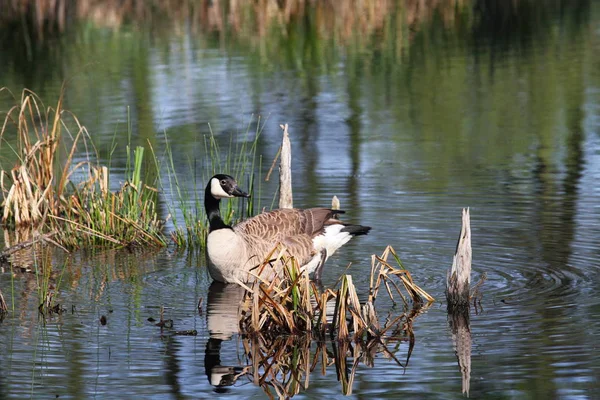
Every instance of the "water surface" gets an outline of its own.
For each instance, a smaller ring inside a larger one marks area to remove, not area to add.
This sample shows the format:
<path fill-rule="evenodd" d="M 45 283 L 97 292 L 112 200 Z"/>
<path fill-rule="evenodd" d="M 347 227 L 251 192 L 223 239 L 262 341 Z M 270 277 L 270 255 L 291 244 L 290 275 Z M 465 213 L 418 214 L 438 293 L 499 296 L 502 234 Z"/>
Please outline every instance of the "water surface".
<path fill-rule="evenodd" d="M 324 282 L 332 285 L 348 264 L 359 288 L 366 289 L 371 254 L 380 253 L 388 243 L 395 248 L 419 285 L 438 300 L 414 321 L 416 344 L 406 369 L 381 356 L 371 368 L 362 365 L 357 371 L 351 397 L 404 398 L 462 398 L 461 376 L 449 331 L 444 297 L 445 279 L 459 232 L 461 207 L 470 207 L 474 258 L 474 280 L 486 272 L 480 313 L 471 313 L 472 354 L 470 398 L 599 398 L 600 357 L 597 344 L 600 327 L 600 68 L 600 7 L 597 1 L 563 2 L 561 8 L 522 5 L 504 15 L 480 11 L 494 2 L 478 1 L 451 12 L 438 10 L 415 21 L 410 13 L 395 12 L 381 29 L 351 38 L 318 36 L 318 14 L 288 24 L 287 36 L 270 32 L 265 38 L 210 34 L 185 24 L 174 30 L 125 24 L 113 29 L 94 22 L 78 25 L 25 56 L 4 40 L 0 84 L 18 93 L 24 86 L 37 92 L 49 104 L 56 100 L 63 80 L 69 80 L 64 104 L 87 126 L 102 157 L 110 159 L 117 178 L 125 166 L 128 122 L 133 126 L 131 144 L 164 150 L 168 139 L 186 188 L 203 187 L 209 164 L 203 138 L 212 130 L 226 155 L 230 141 L 242 141 L 248 125 L 262 127 L 258 153 L 263 156 L 260 172 L 264 177 L 279 147 L 281 123 L 288 123 L 292 134 L 295 206 L 327 206 L 335 193 L 340 199 L 348 221 L 373 226 L 371 233 L 352 242 L 328 262 Z M 82 255 L 54 263 L 56 296 L 67 312 L 44 320 L 37 315 L 38 295 L 35 275 L 5 266 L 0 278 L 0 288 L 13 310 L 0 324 L 0 393 L 7 398 L 101 398 L 105 397 L 192 398 L 215 396 L 207 366 L 217 345 L 222 366 L 245 367 L 240 337 L 232 327 L 232 307 L 211 295 L 203 254 L 168 249 L 151 253 L 104 252 L 94 257 Z M 309 387 L 297 397 L 342 397 L 334 368 L 324 374 L 312 373 Z M 262 390 L 244 376 L 225 392 L 229 398 L 264 398 Z M 261 184 L 261 204 L 269 206 L 276 187 L 273 179 Z M 159 319 L 161 306 L 175 328 L 162 330 L 147 318 Z M 166 205 L 177 201 L 165 178 L 160 201 Z M 195 330 L 196 336 L 173 335 L 173 330 Z M 196 307 L 200 297 L 206 301 L 201 314 Z M 2 157 L 10 160 L 10 152 L 2 146 Z M 8 108 L 6 95 L 1 101 L 3 111 Z"/>

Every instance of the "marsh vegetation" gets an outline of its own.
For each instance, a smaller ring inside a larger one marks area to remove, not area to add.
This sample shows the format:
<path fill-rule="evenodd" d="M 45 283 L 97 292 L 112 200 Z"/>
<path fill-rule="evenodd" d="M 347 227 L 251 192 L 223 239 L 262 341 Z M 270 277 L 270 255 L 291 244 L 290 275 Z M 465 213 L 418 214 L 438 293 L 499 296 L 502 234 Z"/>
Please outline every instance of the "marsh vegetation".
<path fill-rule="evenodd" d="M 1 169 L 3 221 L 6 230 L 20 233 L 14 238 L 32 238 L 15 244 L 2 253 L 3 262 L 30 270 L 36 275 L 40 315 L 46 317 L 66 311 L 61 304 L 53 301 L 61 280 L 52 267 L 52 246 L 67 253 L 80 249 L 125 248 L 135 251 L 167 246 L 168 241 L 157 208 L 158 189 L 145 183 L 142 176 L 162 176 L 161 166 L 166 165 L 169 183 L 179 196 L 178 202 L 183 208 L 185 228 L 176 226 L 170 237 L 178 249 L 204 245 L 208 229 L 205 215 L 198 212 L 200 199 L 194 197 L 195 211 L 186 210 L 189 194 L 181 191 L 168 145 L 162 159 L 152 152 L 154 171 L 142 175 L 144 148 L 138 147 L 132 151 L 127 147 L 126 179 L 115 192 L 111 188 L 109 167 L 101 165 L 88 131 L 75 116 L 62 108 L 62 96 L 55 107 L 47 107 L 35 93 L 25 89 L 15 105 L 7 111 L 0 138 L 14 152 L 15 166 L 10 170 Z M 308 387 L 309 375 L 320 357 L 325 369 L 329 364 L 325 343 L 329 339 L 346 349 L 351 341 L 361 350 L 353 356 L 358 363 L 363 349 L 368 355 L 365 363 L 372 363 L 374 355 L 381 352 L 405 367 L 387 347 L 389 343 L 409 342 L 406 364 L 414 346 L 413 319 L 435 299 L 415 284 L 392 247 L 387 247 L 381 256 L 372 255 L 370 283 L 367 300 L 361 304 L 351 274 L 340 276 L 338 288 L 322 288 L 316 284 L 285 249 L 278 246 L 266 258 L 259 270 L 283 264 L 283 274 L 269 281 L 260 280 L 249 289 L 240 304 L 239 326 L 247 356 L 252 360 L 252 369 L 246 371 L 271 398 L 271 388 L 281 397 L 290 397 L 300 392 L 301 387 Z M 256 132 L 254 143 L 249 148 L 244 144 L 229 151 L 225 163 L 240 174 L 254 176 L 256 145 L 260 132 Z M 396 316 L 388 315 L 382 323 L 374 304 L 381 287 L 385 288 L 392 302 L 401 301 L 403 313 Z M 356 366 L 347 374 L 345 354 L 332 357 L 346 394 L 350 394 Z M 204 144 L 212 160 L 212 175 L 222 165 L 218 146 L 211 135 Z M 26 250 L 46 255 L 19 262 L 17 255 Z M 299 337 L 305 346 L 290 346 L 280 342 L 285 337 Z M 232 223 L 236 217 L 232 204 L 228 202 L 225 213 L 226 223 Z M 158 327 L 173 328 L 173 320 L 164 321 L 162 305 Z M 0 314 L 10 310 L 0 292 Z M 83 150 L 87 159 L 74 163 L 72 158 Z M 313 339 L 321 343 L 313 357 L 310 350 Z M 387 260 L 391 254 L 401 268 L 393 267 Z M 246 215 L 252 215 L 253 202 L 246 204 Z M 107 316 L 101 315 L 100 324 L 107 325 Z M 16 135 L 16 144 L 8 140 Z"/>
<path fill-rule="evenodd" d="M 342 393 L 360 397 L 595 397 L 598 355 L 592 351 L 598 324 L 598 3 L 593 1 L 0 1 L 0 144 L 5 248 L 0 264 L 0 397 L 197 397 L 213 390 L 231 397 L 336 396 Z M 230 222 L 272 208 L 277 195 L 277 179 L 266 180 L 280 141 L 279 124 L 289 122 L 296 207 L 327 206 L 338 195 L 348 220 L 375 227 L 369 235 L 329 260 L 321 288 L 291 269 L 288 281 L 265 282 L 237 298 L 223 288 L 212 290 L 201 245 L 206 231 L 201 189 L 215 172 L 227 171 L 253 192 L 253 203 L 228 203 L 222 213 Z M 460 208 L 471 206 L 474 279 L 485 271 L 475 313 L 449 316 L 441 303 L 458 233 Z M 438 300 L 431 306 L 412 299 L 401 278 L 388 270 L 390 300 L 383 276 L 370 314 L 372 253 L 378 256 L 391 243 L 402 265 L 390 254 L 387 262 Z"/>

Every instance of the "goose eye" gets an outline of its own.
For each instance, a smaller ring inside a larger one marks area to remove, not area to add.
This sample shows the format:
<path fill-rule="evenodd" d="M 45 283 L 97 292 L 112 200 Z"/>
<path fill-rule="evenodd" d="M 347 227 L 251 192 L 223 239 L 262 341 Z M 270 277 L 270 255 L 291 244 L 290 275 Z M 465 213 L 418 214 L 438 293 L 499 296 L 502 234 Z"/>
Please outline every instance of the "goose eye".
<path fill-rule="evenodd" d="M 220 181 L 220 183 L 221 185 L 225 185 L 226 183 L 226 179 L 225 181 L 224 179 Z"/>

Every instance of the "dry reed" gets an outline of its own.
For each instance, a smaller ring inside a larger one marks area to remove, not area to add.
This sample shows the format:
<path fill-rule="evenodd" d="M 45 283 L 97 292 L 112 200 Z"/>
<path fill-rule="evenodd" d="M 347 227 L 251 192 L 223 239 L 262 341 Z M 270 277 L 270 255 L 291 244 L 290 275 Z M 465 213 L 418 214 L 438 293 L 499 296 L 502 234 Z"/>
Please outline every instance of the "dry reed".
<path fill-rule="evenodd" d="M 55 107 L 46 107 L 36 93 L 24 89 L 16 105 L 8 110 L 0 132 L 0 145 L 10 146 L 15 156 L 13 167 L 9 170 L 2 168 L 0 172 L 0 186 L 3 197 L 2 222 L 6 228 L 27 229 L 42 233 L 55 232 L 54 240 L 63 247 L 76 248 L 85 245 L 107 244 L 113 246 L 129 246 L 134 244 L 165 245 L 161 234 L 162 222 L 158 219 L 156 209 L 156 190 L 142 182 L 141 175 L 143 148 L 139 147 L 134 152 L 135 160 L 126 181 L 117 192 L 110 192 L 108 168 L 96 164 L 91 157 L 74 165 L 72 161 L 76 153 L 96 154 L 87 131 L 75 116 L 62 108 L 63 103 L 61 94 Z M 70 180 L 73 175 L 89 177 L 80 184 Z M 76 129 L 73 133 L 71 127 Z"/>
<path fill-rule="evenodd" d="M 361 364 L 372 368 L 375 363 L 375 358 L 380 355 L 401 367 L 406 368 L 415 344 L 415 339 L 412 327 L 413 321 L 425 308 L 417 304 L 411 311 L 402 317 L 402 323 L 397 325 L 397 329 L 384 337 L 357 338 L 353 340 L 314 341 L 310 332 L 297 335 L 272 335 L 268 330 L 242 336 L 243 353 L 248 363 L 234 379 L 244 376 L 263 389 L 269 398 L 291 398 L 310 386 L 310 375 L 317 370 L 324 376 L 330 367 L 334 367 L 343 395 L 351 395 L 355 376 Z M 402 362 L 398 356 L 402 343 L 406 343 L 404 354 Z"/>
<path fill-rule="evenodd" d="M 8 307 L 1 290 L 0 291 L 0 316 L 3 314 L 8 312 Z"/>
<path fill-rule="evenodd" d="M 269 398 L 289 398 L 308 388 L 311 374 L 321 363 L 321 373 L 325 374 L 327 367 L 334 365 L 344 395 L 351 395 L 355 375 L 360 363 L 372 367 L 377 353 L 403 367 L 407 366 L 415 344 L 415 338 L 412 327 L 414 319 L 430 305 L 433 298 L 413 282 L 410 273 L 404 268 L 396 268 L 388 260 L 390 254 L 401 265 L 399 258 L 392 247 L 388 246 L 381 255 L 372 257 L 370 282 L 367 301 L 362 304 L 351 275 L 342 275 L 337 288 L 321 290 L 298 266 L 296 261 L 280 248 L 274 249 L 257 273 L 257 280 L 247 292 L 241 304 L 239 323 L 243 339 L 244 353 L 248 359 L 248 364 L 236 378 L 246 375 L 264 390 Z M 404 302 L 403 312 L 396 316 L 388 315 L 382 319 L 378 314 L 374 304 L 382 284 L 393 302 L 397 294 Z M 408 343 L 404 362 L 400 361 L 396 355 L 402 342 Z M 276 269 L 280 262 L 284 265 L 281 274 L 270 274 L 265 269 Z M 272 278 L 268 282 L 259 278 L 266 272 Z M 315 339 L 316 351 L 312 348 Z"/>
<path fill-rule="evenodd" d="M 260 279 L 254 284 L 241 309 L 240 330 L 250 335 L 260 333 L 264 336 L 276 338 L 282 335 L 296 335 L 310 333 L 315 337 L 324 338 L 328 333 L 332 339 L 349 340 L 365 337 L 384 337 L 392 327 L 397 327 L 405 315 L 386 320 L 385 324 L 381 327 L 375 307 L 375 301 L 382 284 L 393 302 L 395 292 L 402 300 L 406 310 L 409 306 L 409 301 L 418 306 L 435 299 L 414 283 L 410 274 L 405 268 L 399 269 L 391 265 L 387 258 L 391 255 L 401 264 L 397 255 L 392 247 L 388 245 L 381 256 L 372 256 L 370 283 L 368 300 L 364 304 L 360 303 L 357 290 L 351 275 L 344 275 L 337 290 L 327 289 L 321 292 L 305 271 L 301 270 L 293 257 L 289 257 L 282 251 L 271 261 L 263 263 L 260 268 L 275 268 L 276 263 L 283 263 L 282 274 L 277 274 L 268 282 Z M 332 317 L 330 312 L 332 303 L 335 304 Z M 276 249 L 270 255 L 276 254 Z"/>

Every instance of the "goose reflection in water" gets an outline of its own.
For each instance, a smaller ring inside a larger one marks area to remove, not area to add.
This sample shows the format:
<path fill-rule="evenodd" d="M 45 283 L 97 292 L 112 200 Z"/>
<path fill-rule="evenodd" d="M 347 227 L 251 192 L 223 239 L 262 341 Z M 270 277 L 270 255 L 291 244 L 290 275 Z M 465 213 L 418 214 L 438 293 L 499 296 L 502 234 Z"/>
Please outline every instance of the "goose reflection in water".
<path fill-rule="evenodd" d="M 234 385 L 238 378 L 246 374 L 248 367 L 233 366 L 221 365 L 221 346 L 223 341 L 231 340 L 234 334 L 237 334 L 239 329 L 238 312 L 239 305 L 243 298 L 245 290 L 238 285 L 232 284 L 225 284 L 214 281 L 209 288 L 207 304 L 207 323 L 209 334 L 209 338 L 206 346 L 205 359 L 205 369 L 209 383 L 215 387 L 217 392 L 226 392 L 228 387 Z"/>

